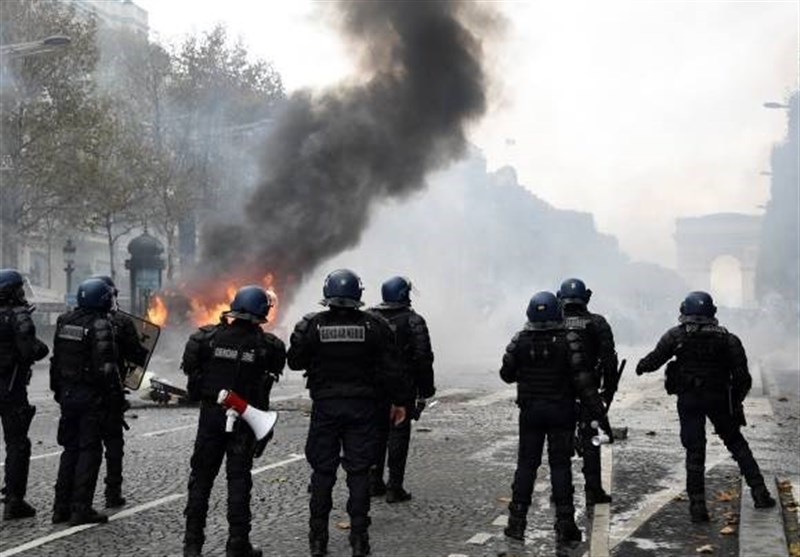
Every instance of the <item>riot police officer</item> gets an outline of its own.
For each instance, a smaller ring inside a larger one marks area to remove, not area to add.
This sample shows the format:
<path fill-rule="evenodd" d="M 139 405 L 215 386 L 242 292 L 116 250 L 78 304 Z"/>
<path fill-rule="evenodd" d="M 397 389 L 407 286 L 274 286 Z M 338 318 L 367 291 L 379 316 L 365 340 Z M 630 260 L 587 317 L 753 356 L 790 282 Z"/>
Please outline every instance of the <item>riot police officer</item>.
<path fill-rule="evenodd" d="M 109 404 L 117 404 L 124 397 L 118 369 L 118 354 L 110 313 L 113 303 L 113 290 L 101 279 L 88 279 L 79 285 L 77 293 L 77 308 L 60 316 L 57 321 L 50 372 L 50 386 L 62 410 L 58 428 L 58 443 L 63 447 L 55 490 L 55 500 L 52 520 L 54 524 L 69 521 L 71 525 L 107 522 L 107 516 L 96 511 L 91 507 L 102 457 L 102 431 Z"/>
<path fill-rule="evenodd" d="M 413 409 L 410 418 L 397 426 L 392 426 L 389 417 L 390 400 L 384 399 L 379 406 L 379 438 L 377 463 L 371 471 L 370 486 L 372 496 L 385 491 L 388 504 L 410 500 L 412 495 L 403 488 L 411 431 L 411 419 L 418 419 L 427 399 L 435 395 L 433 362 L 434 358 L 427 326 L 424 318 L 412 309 L 410 297 L 412 285 L 407 277 L 395 276 L 384 282 L 381 289 L 383 302 L 369 310 L 384 317 L 392 326 L 399 351 L 401 368 L 411 388 L 411 399 L 404 404 L 406 408 Z M 383 480 L 385 463 L 389 467 L 388 490 Z"/>
<path fill-rule="evenodd" d="M 30 314 L 36 309 L 27 303 L 23 287 L 24 282 L 21 274 L 13 269 L 1 269 L 0 274 L 0 414 L 6 447 L 5 474 L 5 501 L 3 515 L 4 520 L 33 517 L 37 511 L 23 499 L 26 494 L 31 448 L 28 432 L 36 408 L 28 403 L 27 388 L 33 363 L 46 357 L 49 351 L 46 345 L 36 338 L 36 330 Z"/>
<path fill-rule="evenodd" d="M 266 321 L 273 302 L 262 287 L 250 285 L 240 288 L 218 324 L 201 327 L 187 342 L 183 356 L 182 368 L 188 378 L 187 391 L 190 399 L 201 403 L 198 427 L 191 463 L 187 504 L 185 509 L 186 527 L 184 542 L 184 556 L 199 556 L 205 539 L 204 532 L 210 496 L 214 481 L 225 457 L 228 488 L 228 509 L 229 535 L 226 547 L 227 557 L 261 557 L 262 551 L 251 545 L 249 536 L 251 525 L 250 501 L 252 485 L 251 471 L 254 457 L 262 455 L 268 438 L 257 443 L 252 430 L 241 420 L 237 420 L 233 431 L 226 434 L 226 410 L 216 402 L 221 389 L 232 390 L 257 409 L 268 410 L 271 387 L 282 373 L 286 358 L 285 344 L 274 335 L 263 331 L 260 325 Z"/>
<path fill-rule="evenodd" d="M 103 423 L 102 437 L 106 457 L 105 499 L 107 509 L 123 506 L 127 501 L 122 495 L 124 443 L 124 413 L 131 406 L 126 399 L 114 397 L 108 400 L 107 416 Z M 140 344 L 136 326 L 131 318 L 119 310 L 117 298 L 119 293 L 112 278 L 105 275 L 97 275 L 91 278 L 97 278 L 103 281 L 112 289 L 114 300 L 110 315 L 118 348 L 118 370 L 120 374 L 120 380 L 123 385 L 130 365 L 144 366 L 149 351 Z"/>
<path fill-rule="evenodd" d="M 577 332 L 566 330 L 560 304 L 555 295 L 549 292 L 539 292 L 530 299 L 527 311 L 528 321 L 524 328 L 514 336 L 504 355 L 500 375 L 505 383 L 517 383 L 517 403 L 520 409 L 519 422 L 519 447 L 517 467 L 512 488 L 512 500 L 509 505 L 509 520 L 504 532 L 510 538 L 523 540 L 537 470 L 541 462 L 544 443 L 547 441 L 553 499 L 556 507 L 555 530 L 559 544 L 569 544 L 581 541 L 581 532 L 575 524 L 571 465 L 576 421 L 575 400 L 579 396 L 589 415 L 607 429 L 605 410 L 590 372 L 581 337 Z"/>
<path fill-rule="evenodd" d="M 618 387 L 618 362 L 612 330 L 605 318 L 601 315 L 589 311 L 587 307 L 592 294 L 583 281 L 576 278 L 568 278 L 562 282 L 557 294 L 563 308 L 565 327 L 580 333 L 584 341 L 588 369 L 593 372 L 593 377 L 596 387 L 601 390 L 601 395 L 606 405 L 610 404 Z M 590 441 L 599 432 L 591 426 L 591 420 L 583 407 L 579 405 L 578 424 L 580 431 L 581 450 L 583 461 L 583 471 L 585 483 L 586 506 L 611 502 L 611 496 L 604 491 L 601 480 L 601 448 Z"/>
<path fill-rule="evenodd" d="M 735 460 L 750 487 L 756 508 L 769 508 L 776 504 L 768 490 L 758 465 L 741 431 L 744 420 L 741 404 L 752 386 L 744 349 L 738 337 L 719 325 L 712 297 L 707 292 L 695 291 L 688 294 L 680 307 L 679 325 L 670 329 L 662 336 L 654 350 L 641 359 L 636 368 L 637 375 L 655 371 L 669 361 L 666 370 L 666 391 L 678 395 L 677 406 L 680 422 L 680 437 L 686 452 L 686 487 L 690 502 L 690 515 L 693 522 L 705 522 L 709 520 L 705 499 L 705 454 L 706 442 L 705 423 L 707 417 Z"/>
<path fill-rule="evenodd" d="M 340 461 L 346 472 L 350 495 L 347 505 L 351 525 L 349 537 L 354 557 L 361 557 L 370 553 L 368 530 L 370 521 L 369 470 L 376 458 L 376 400 L 389 396 L 393 404 L 390 414 L 394 423 L 399 425 L 406 417 L 403 405 L 411 396 L 400 372 L 393 335 L 389 324 L 381 317 L 361 310 L 362 287 L 360 278 L 350 270 L 343 269 L 330 273 L 324 282 L 322 303 L 328 310 L 307 315 L 296 325 L 291 337 L 288 361 L 291 370 L 306 370 L 307 385 L 313 402 L 311 420 L 306 446 L 306 457 L 312 468 L 311 484 L 309 545 L 312 557 L 326 555 L 328 539 L 328 519 L 332 504 L 332 491 Z"/>

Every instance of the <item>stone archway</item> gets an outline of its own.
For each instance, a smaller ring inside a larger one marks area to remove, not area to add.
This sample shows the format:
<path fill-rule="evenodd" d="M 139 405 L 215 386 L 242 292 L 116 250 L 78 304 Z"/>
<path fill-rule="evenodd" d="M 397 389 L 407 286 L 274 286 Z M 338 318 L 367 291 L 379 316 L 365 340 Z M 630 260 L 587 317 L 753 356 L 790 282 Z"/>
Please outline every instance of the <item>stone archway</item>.
<path fill-rule="evenodd" d="M 696 217 L 680 218 L 676 220 L 676 229 L 675 238 L 677 249 L 677 269 L 693 290 L 712 291 L 711 278 L 712 263 L 721 256 L 730 256 L 739 261 L 741 276 L 741 299 L 743 308 L 751 308 L 756 306 L 755 290 L 755 277 L 761 233 L 762 218 L 757 215 L 750 215 L 734 213 L 721 213 Z"/>

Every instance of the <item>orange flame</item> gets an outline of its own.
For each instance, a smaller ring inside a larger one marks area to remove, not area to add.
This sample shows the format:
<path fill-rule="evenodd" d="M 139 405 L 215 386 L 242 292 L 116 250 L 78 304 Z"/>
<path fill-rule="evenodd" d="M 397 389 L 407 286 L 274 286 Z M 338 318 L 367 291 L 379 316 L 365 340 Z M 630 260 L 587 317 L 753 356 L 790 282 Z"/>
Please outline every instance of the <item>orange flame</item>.
<path fill-rule="evenodd" d="M 168 309 L 163 299 L 158 295 L 153 295 L 150 299 L 147 314 L 147 319 L 151 322 L 159 326 L 163 326 L 166 322 L 168 317 Z"/>
<path fill-rule="evenodd" d="M 222 313 L 228 311 L 231 303 L 239 287 L 244 285 L 237 285 L 234 283 L 229 283 L 225 285 L 223 299 L 209 300 L 201 296 L 193 297 L 190 301 L 191 310 L 190 313 L 190 318 L 195 325 L 200 326 L 217 323 Z M 271 273 L 264 276 L 261 282 L 271 299 L 272 303 L 272 307 L 268 316 L 268 323 L 273 323 L 277 320 L 278 297 L 274 289 L 274 278 Z"/>

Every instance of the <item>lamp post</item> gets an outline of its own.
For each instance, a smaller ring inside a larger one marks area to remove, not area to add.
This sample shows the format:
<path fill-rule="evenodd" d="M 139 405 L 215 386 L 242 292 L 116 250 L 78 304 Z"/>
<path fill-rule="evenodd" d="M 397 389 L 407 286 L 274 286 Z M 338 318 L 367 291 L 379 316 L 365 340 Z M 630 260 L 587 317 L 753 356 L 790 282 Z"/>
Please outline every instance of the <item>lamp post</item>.
<path fill-rule="evenodd" d="M 51 52 L 67 46 L 71 44 L 70 37 L 63 35 L 53 35 L 40 39 L 27 42 L 4 45 L 0 45 L 0 55 L 4 56 L 8 56 L 12 58 L 23 57 Z"/>
<path fill-rule="evenodd" d="M 74 257 L 76 250 L 76 248 L 71 238 L 68 238 L 65 243 L 62 249 L 65 265 L 64 271 L 66 275 L 66 287 L 67 297 L 72 293 L 72 274 L 75 269 L 74 264 Z"/>

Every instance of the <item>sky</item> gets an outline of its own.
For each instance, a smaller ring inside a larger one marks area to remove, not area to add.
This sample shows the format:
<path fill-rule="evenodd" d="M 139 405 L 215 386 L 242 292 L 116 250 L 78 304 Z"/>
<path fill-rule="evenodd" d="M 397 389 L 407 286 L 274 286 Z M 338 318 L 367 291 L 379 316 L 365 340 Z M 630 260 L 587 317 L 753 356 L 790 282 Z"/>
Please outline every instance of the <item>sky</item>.
<path fill-rule="evenodd" d="M 785 135 L 785 112 L 763 108 L 764 101 L 783 101 L 798 85 L 798 54 L 800 50 L 800 2 L 631 2 L 563 2 L 552 0 L 540 2 L 491 2 L 508 20 L 503 40 L 485 44 L 492 71 L 491 106 L 484 119 L 471 130 L 469 139 L 485 153 L 491 170 L 509 164 L 516 168 L 521 184 L 557 207 L 593 212 L 599 230 L 617 236 L 622 249 L 634 259 L 675 266 L 674 218 L 720 212 L 760 213 L 769 196 L 769 155 L 772 145 Z M 349 53 L 325 15 L 325 5 L 304 0 L 134 0 L 148 11 L 153 37 L 172 44 L 187 34 L 206 30 L 220 21 L 257 56 L 271 61 L 282 76 L 287 89 L 318 88 L 346 79 L 355 71 Z"/>

